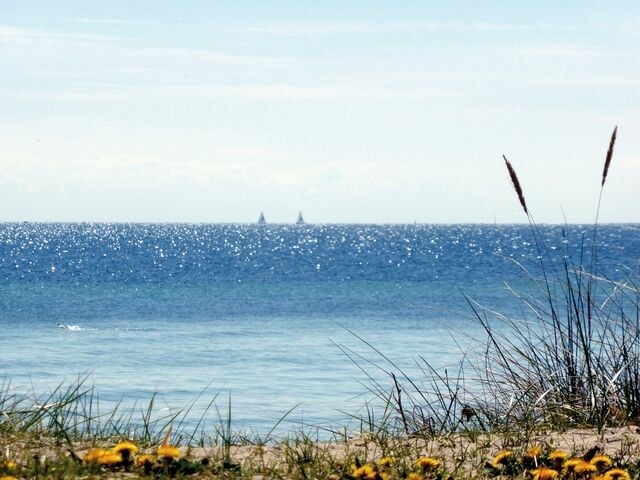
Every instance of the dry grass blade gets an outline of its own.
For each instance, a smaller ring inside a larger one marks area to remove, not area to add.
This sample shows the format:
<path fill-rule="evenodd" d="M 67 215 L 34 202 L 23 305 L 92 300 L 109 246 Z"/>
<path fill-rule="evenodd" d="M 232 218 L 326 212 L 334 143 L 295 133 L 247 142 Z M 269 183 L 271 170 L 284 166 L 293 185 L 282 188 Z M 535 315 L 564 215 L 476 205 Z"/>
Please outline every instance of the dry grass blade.
<path fill-rule="evenodd" d="M 522 188 L 514 168 L 504 155 L 502 155 L 509 173 L 512 184 L 518 196 L 520 203 L 523 208 L 525 213 L 528 215 L 528 211 L 525 200 Z"/>
<path fill-rule="evenodd" d="M 601 186 L 604 186 L 610 165 L 612 157 L 614 145 L 616 140 L 617 132 L 617 125 L 613 131 L 607 153 L 603 171 L 602 178 Z"/>

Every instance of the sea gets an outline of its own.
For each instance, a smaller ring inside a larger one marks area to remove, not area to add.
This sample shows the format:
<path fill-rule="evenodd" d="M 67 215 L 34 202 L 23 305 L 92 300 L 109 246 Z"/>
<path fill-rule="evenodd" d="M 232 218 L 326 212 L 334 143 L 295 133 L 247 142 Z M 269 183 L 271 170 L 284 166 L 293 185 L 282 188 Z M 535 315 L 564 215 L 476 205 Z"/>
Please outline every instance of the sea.
<path fill-rule="evenodd" d="M 425 361 L 436 369 L 453 371 L 469 346 L 482 341 L 485 335 L 473 311 L 489 312 L 498 329 L 502 318 L 524 315 L 518 291 L 530 290 L 540 275 L 540 260 L 589 268 L 596 244 L 598 276 L 617 282 L 637 278 L 640 255 L 640 225 L 538 225 L 353 225 L 50 223 L 4 223 L 0 225 L 0 374 L 3 396 L 14 395 L 36 406 L 55 399 L 50 394 L 78 382 L 90 392 L 102 413 L 118 407 L 142 415 L 153 398 L 154 415 L 179 415 L 183 425 L 214 431 L 229 420 L 233 430 L 259 434 L 309 428 L 328 432 L 357 427 L 381 405 L 375 391 L 394 387 L 389 373 L 401 371 L 420 382 Z"/>

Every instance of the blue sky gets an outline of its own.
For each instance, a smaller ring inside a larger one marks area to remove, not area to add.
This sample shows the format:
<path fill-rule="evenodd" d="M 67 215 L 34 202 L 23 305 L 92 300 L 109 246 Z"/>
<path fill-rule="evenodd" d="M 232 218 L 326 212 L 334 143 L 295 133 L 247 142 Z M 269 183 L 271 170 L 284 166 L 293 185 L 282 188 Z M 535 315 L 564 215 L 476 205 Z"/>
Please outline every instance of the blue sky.
<path fill-rule="evenodd" d="M 62 221 L 253 222 L 262 209 L 270 222 L 293 222 L 301 209 L 308 221 L 393 223 L 416 222 L 525 222 L 500 156 L 505 153 L 518 171 L 530 209 L 537 222 L 590 222 L 594 218 L 603 160 L 613 126 L 619 125 L 619 135 L 601 210 L 602 222 L 639 222 L 640 193 L 640 2 L 381 2 L 157 1 L 65 2 L 0 1 L 0 199 L 0 220 Z"/>

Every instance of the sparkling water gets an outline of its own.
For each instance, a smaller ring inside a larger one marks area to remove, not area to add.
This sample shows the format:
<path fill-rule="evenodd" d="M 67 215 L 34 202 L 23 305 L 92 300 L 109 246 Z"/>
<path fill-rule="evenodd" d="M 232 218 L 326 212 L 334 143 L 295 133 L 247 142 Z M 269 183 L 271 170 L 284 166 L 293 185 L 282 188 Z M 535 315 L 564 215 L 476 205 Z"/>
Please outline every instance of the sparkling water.
<path fill-rule="evenodd" d="M 464 295 L 507 315 L 520 315 L 520 305 L 509 288 L 527 288 L 542 256 L 560 262 L 565 258 L 588 265 L 592 255 L 593 226 L 540 226 L 538 243 L 526 225 L 263 225 L 156 224 L 56 224 L 0 223 L 0 370 L 11 390 L 35 398 L 84 375 L 105 410 L 117 403 L 142 409 L 157 391 L 156 405 L 159 410 L 176 411 L 198 398 L 185 420 L 195 425 L 206 411 L 205 426 L 220 423 L 230 398 L 234 428 L 266 432 L 289 410 L 284 425 L 348 425 L 372 399 L 369 376 L 391 387 L 389 377 L 362 359 L 355 363 L 348 355 L 380 360 L 373 346 L 406 371 L 421 375 L 414 362 L 419 355 L 438 368 L 455 366 L 467 341 L 482 335 Z M 616 281 L 636 276 L 640 249 L 639 225 L 606 225 L 598 227 L 598 273 Z"/>

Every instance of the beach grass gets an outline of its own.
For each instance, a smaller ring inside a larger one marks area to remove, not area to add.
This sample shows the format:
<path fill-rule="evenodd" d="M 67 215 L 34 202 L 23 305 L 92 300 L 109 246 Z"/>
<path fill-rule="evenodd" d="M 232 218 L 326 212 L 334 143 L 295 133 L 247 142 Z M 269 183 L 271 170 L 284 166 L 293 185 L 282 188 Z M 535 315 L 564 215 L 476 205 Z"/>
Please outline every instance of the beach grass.
<path fill-rule="evenodd" d="M 357 431 L 334 430 L 330 438 L 319 441 L 312 426 L 304 426 L 284 437 L 273 435 L 286 414 L 267 435 L 250 435 L 232 430 L 232 403 L 212 394 L 206 410 L 217 412 L 218 425 L 210 431 L 204 428 L 204 414 L 194 427 L 187 427 L 185 420 L 200 397 L 178 412 L 157 414 L 154 394 L 144 407 L 127 408 L 119 404 L 102 414 L 94 388 L 88 385 L 86 375 L 41 397 L 17 395 L 6 378 L 0 386 L 0 478 L 234 478 L 410 480 L 480 478 L 505 478 L 613 480 L 637 479 L 640 474 L 640 288 L 632 274 L 623 281 L 607 279 L 598 269 L 597 236 L 599 209 L 612 161 L 618 128 L 612 133 L 602 173 L 598 206 L 590 235 L 578 252 L 550 249 L 536 225 L 521 182 L 512 163 L 504 156 L 508 174 L 529 225 L 538 253 L 538 268 L 525 270 L 532 287 L 526 291 L 511 290 L 522 305 L 522 316 L 515 319 L 462 294 L 485 337 L 475 344 L 462 348 L 459 366 L 441 371 L 430 364 L 426 355 L 417 359 L 420 377 L 413 377 L 354 331 L 354 338 L 368 346 L 372 356 L 366 357 L 345 346 L 339 346 L 349 360 L 357 364 L 370 380 L 370 391 L 384 407 L 378 411 L 367 407 L 356 419 L 360 427 Z M 373 368 L 387 373 L 387 384 L 368 374 Z"/>

